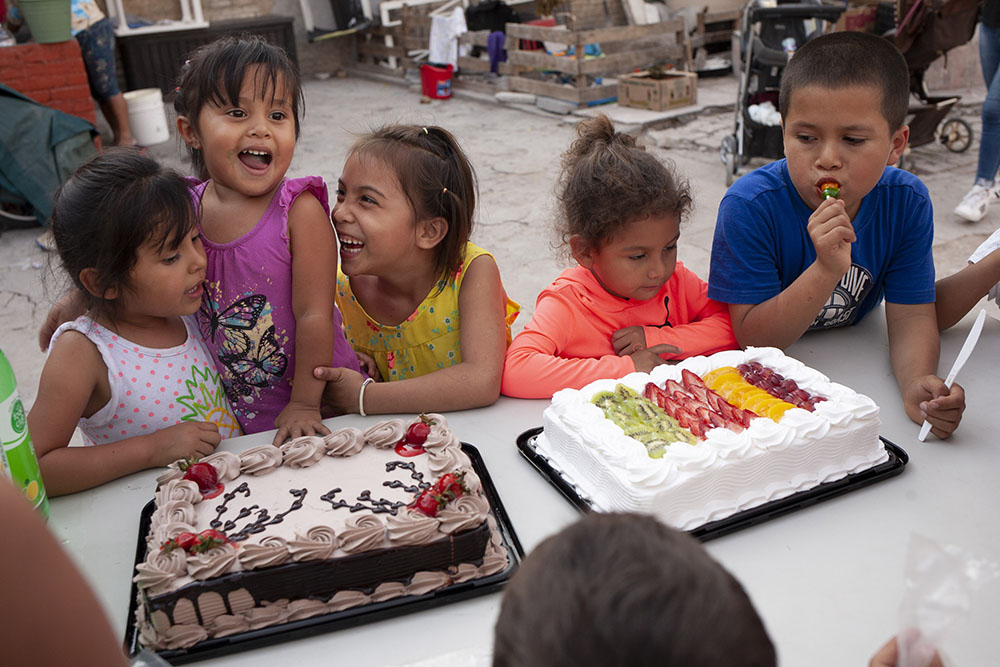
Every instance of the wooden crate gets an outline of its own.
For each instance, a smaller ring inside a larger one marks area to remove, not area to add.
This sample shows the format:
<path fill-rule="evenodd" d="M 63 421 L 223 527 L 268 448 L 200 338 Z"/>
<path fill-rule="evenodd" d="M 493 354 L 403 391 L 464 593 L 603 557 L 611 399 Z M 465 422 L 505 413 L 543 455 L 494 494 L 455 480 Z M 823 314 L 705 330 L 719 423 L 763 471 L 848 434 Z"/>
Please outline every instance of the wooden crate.
<path fill-rule="evenodd" d="M 693 53 L 693 66 L 695 70 L 703 70 L 708 54 L 729 51 L 732 47 L 732 35 L 737 30 L 740 17 L 740 10 L 736 9 L 712 12 L 706 8 L 696 16 L 696 25 L 690 37 L 691 46 Z"/>
<path fill-rule="evenodd" d="M 521 73 L 510 76 L 510 90 L 558 98 L 583 106 L 617 96 L 617 84 L 606 79 L 656 64 L 671 63 L 679 69 L 690 70 L 691 58 L 690 42 L 681 19 L 642 25 L 620 26 L 585 29 L 577 29 L 571 17 L 570 26 L 543 27 L 514 24 L 507 24 L 508 38 L 567 44 L 574 47 L 575 53 L 582 54 L 587 44 L 597 43 L 606 55 L 595 58 L 578 58 L 574 55 L 551 55 L 542 51 L 514 50 L 507 52 L 510 66 L 521 69 Z M 538 72 L 549 72 L 569 83 L 547 80 Z"/>

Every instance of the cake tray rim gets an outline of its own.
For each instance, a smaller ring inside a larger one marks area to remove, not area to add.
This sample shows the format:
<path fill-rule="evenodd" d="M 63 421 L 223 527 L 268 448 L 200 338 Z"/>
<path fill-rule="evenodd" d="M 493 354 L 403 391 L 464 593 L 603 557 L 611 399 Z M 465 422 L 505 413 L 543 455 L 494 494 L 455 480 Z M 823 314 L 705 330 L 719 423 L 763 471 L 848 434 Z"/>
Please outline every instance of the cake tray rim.
<path fill-rule="evenodd" d="M 881 440 L 888 454 L 888 460 L 834 481 L 822 483 L 815 487 L 738 512 L 728 517 L 700 525 L 686 532 L 703 542 L 711 540 L 870 485 L 901 474 L 909 460 L 908 454 L 899 446 L 880 435 Z M 591 500 L 560 470 L 553 465 L 549 459 L 536 450 L 535 440 L 544 430 L 542 425 L 525 430 L 516 439 L 518 451 L 567 501 L 582 512 L 598 511 Z"/>
<path fill-rule="evenodd" d="M 524 556 L 524 551 L 479 450 L 471 444 L 461 440 L 461 449 L 469 458 L 473 469 L 479 477 L 509 559 L 508 565 L 503 571 L 484 577 L 453 584 L 419 596 L 404 596 L 369 604 L 218 638 L 209 638 L 187 649 L 165 649 L 154 652 L 173 665 L 213 658 L 382 620 L 488 594 L 500 589 L 515 572 Z M 135 658 L 144 647 L 139 642 L 139 629 L 136 623 L 137 585 L 133 580 L 130 589 L 130 600 L 123 644 L 130 658 Z M 145 537 L 155 508 L 155 499 L 150 499 L 140 511 L 136 556 L 130 574 L 134 575 L 137 565 L 144 562 L 147 552 Z"/>

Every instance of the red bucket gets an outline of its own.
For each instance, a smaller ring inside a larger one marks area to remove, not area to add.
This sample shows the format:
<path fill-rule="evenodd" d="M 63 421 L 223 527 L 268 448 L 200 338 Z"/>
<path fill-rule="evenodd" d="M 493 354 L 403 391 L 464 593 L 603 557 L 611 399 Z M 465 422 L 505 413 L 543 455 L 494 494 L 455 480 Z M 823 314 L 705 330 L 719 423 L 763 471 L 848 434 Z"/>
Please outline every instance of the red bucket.
<path fill-rule="evenodd" d="M 423 95 L 435 99 L 447 99 L 451 97 L 451 83 L 453 66 L 449 64 L 444 67 L 440 67 L 423 63 L 420 67 L 421 84 Z"/>

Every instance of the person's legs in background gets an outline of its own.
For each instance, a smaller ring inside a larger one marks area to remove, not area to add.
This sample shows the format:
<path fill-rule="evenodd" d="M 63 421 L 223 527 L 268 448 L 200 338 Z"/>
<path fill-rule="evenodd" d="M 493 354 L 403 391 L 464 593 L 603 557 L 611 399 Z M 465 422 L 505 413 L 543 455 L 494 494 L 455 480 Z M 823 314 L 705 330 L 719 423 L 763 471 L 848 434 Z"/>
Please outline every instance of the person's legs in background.
<path fill-rule="evenodd" d="M 108 19 L 103 19 L 77 34 L 76 38 L 80 44 L 82 54 L 92 95 L 97 101 L 113 133 L 113 145 L 135 145 L 136 141 L 132 135 L 129 123 L 127 104 L 117 82 L 114 54 L 114 35 L 111 23 Z"/>
<path fill-rule="evenodd" d="M 979 30 L 979 45 L 981 65 L 985 82 L 987 86 L 987 95 L 982 107 L 982 124 L 976 180 L 974 185 L 955 209 L 955 213 L 961 217 L 973 222 L 979 221 L 985 216 L 987 207 L 991 203 L 1000 199 L 1000 190 L 994 182 L 997 170 L 1000 165 L 1000 31 L 980 23 Z"/>

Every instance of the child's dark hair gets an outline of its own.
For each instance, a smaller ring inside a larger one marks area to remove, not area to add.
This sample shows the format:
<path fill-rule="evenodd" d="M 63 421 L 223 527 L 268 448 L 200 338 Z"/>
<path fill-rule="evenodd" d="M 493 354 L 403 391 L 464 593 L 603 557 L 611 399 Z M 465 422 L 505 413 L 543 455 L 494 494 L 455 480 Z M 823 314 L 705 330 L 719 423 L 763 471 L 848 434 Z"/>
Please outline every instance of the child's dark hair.
<path fill-rule="evenodd" d="M 904 57 L 891 41 L 873 34 L 856 31 L 844 31 L 826 34 L 810 40 L 797 50 L 783 72 L 779 96 L 779 109 L 782 120 L 787 120 L 792 96 L 797 90 L 809 86 L 818 86 L 835 89 L 851 86 L 871 86 L 881 93 L 881 111 L 889 126 L 890 134 L 903 126 L 909 105 L 909 71 Z"/>
<path fill-rule="evenodd" d="M 690 536 L 669 528 L 649 516 L 593 513 L 544 541 L 528 556 L 507 585 L 495 630 L 493 667 L 578 667 L 587 665 L 645 667 L 774 667 L 776 653 L 760 618 L 741 585 Z"/>
<path fill-rule="evenodd" d="M 174 108 L 179 116 L 185 116 L 197 133 L 198 116 L 203 106 L 209 103 L 237 105 L 240 91 L 247 73 L 252 67 L 257 66 L 255 91 L 262 97 L 281 95 L 286 92 L 278 90 L 279 80 L 287 87 L 293 112 L 296 139 L 299 135 L 301 111 L 305 109 L 299 69 L 283 49 L 273 45 L 256 35 L 224 36 L 192 52 L 181 70 L 174 99 Z M 206 177 L 204 159 L 201 150 L 188 146 L 193 168 L 202 177 Z"/>
<path fill-rule="evenodd" d="M 82 165 L 56 193 L 51 225 L 61 263 L 75 285 L 88 299 L 88 307 L 114 319 L 118 310 L 118 303 L 100 297 L 112 288 L 125 289 L 129 287 L 129 273 L 137 262 L 139 249 L 146 244 L 175 249 L 197 223 L 187 182 L 178 172 L 162 166 L 133 148 L 109 148 Z M 82 271 L 89 268 L 96 271 L 96 296 L 86 289 L 79 278 Z"/>
<path fill-rule="evenodd" d="M 350 150 L 361 159 L 373 158 L 392 168 L 418 220 L 442 217 L 448 224 L 447 235 L 437 247 L 437 271 L 450 274 L 458 271 L 464 259 L 465 247 L 472 230 L 477 194 L 476 177 L 471 163 L 453 135 L 445 129 L 433 126 L 388 125 L 361 137 Z"/>
<path fill-rule="evenodd" d="M 615 131 L 612 121 L 603 114 L 577 124 L 578 137 L 563 156 L 562 165 L 563 169 L 558 197 L 562 215 L 558 224 L 561 240 L 566 244 L 572 236 L 578 236 L 587 247 L 598 248 L 612 238 L 627 224 L 651 216 L 675 215 L 681 219 L 690 209 L 692 199 L 687 182 L 679 178 L 672 168 L 637 144 L 632 136 Z"/>

